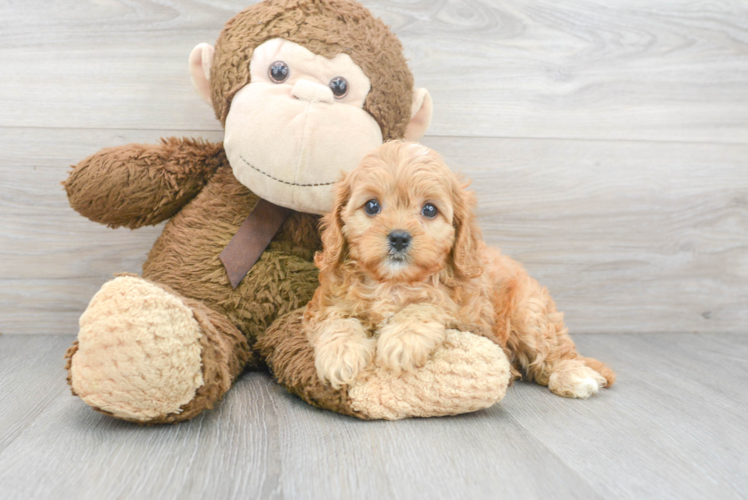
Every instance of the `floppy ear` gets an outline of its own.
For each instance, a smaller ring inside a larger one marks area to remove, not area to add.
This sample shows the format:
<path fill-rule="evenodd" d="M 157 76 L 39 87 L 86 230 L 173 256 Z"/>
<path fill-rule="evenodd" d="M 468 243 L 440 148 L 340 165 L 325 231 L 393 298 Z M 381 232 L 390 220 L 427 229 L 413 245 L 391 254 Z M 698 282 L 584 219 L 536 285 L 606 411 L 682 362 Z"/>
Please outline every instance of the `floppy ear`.
<path fill-rule="evenodd" d="M 453 223 L 456 231 L 454 244 L 451 256 L 453 267 L 456 275 L 465 278 L 473 278 L 479 276 L 482 272 L 482 263 L 480 253 L 480 247 L 481 237 L 474 212 L 477 201 L 474 193 L 468 191 L 456 181 L 453 188 L 454 210 Z"/>
<path fill-rule="evenodd" d="M 345 175 L 342 180 L 337 183 L 335 187 L 335 197 L 332 212 L 324 216 L 321 223 L 322 229 L 321 237 L 323 245 L 323 250 L 315 256 L 315 263 L 320 269 L 323 272 L 331 270 L 338 266 L 345 259 L 348 250 L 346 241 L 342 231 L 343 226 L 342 213 L 348 203 L 351 192 L 349 179 L 351 175 Z"/>

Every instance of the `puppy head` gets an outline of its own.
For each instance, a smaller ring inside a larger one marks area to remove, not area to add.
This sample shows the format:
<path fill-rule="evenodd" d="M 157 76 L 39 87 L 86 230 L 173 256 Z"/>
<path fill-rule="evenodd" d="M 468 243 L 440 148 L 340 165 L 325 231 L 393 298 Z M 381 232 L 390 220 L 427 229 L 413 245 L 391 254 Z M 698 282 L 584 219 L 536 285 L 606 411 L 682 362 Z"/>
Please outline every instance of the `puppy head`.
<path fill-rule="evenodd" d="M 480 273 L 478 250 L 479 235 L 473 213 L 475 199 L 473 194 L 466 191 L 438 154 L 420 144 L 398 141 L 386 143 L 370 154 L 337 185 L 333 211 L 324 218 L 322 239 L 325 249 L 315 260 L 323 272 L 345 265 L 356 265 L 378 281 L 417 282 L 445 269 L 460 277 L 471 277 Z"/>

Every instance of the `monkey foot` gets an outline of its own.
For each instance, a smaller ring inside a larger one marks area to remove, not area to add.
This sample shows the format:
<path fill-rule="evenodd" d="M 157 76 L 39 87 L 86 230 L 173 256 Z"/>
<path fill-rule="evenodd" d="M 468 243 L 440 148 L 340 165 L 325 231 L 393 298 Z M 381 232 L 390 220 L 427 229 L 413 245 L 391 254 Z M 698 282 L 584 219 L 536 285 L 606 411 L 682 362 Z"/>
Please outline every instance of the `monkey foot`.
<path fill-rule="evenodd" d="M 490 407 L 503 398 L 510 381 L 510 364 L 502 349 L 490 340 L 470 333 L 448 330 L 447 338 L 424 366 L 411 373 L 405 372 L 398 375 L 373 363 L 350 385 L 335 389 L 319 381 L 314 363 L 314 352 L 302 327 L 303 308 L 278 319 L 260 339 L 256 346 L 279 382 L 288 390 L 312 405 L 364 419 L 396 419 L 453 415 L 471 412 Z"/>
<path fill-rule="evenodd" d="M 372 419 L 382 419 L 393 420 L 411 417 L 429 417 L 461 414 L 488 408 L 503 398 L 510 380 L 510 367 L 503 351 L 498 345 L 483 337 L 455 330 L 448 330 L 446 341 L 432 356 L 425 366 L 415 371 L 398 374 L 378 366 L 371 367 L 369 371 L 349 388 L 352 408 Z"/>
<path fill-rule="evenodd" d="M 140 422 L 164 421 L 167 415 L 180 413 L 185 405 L 191 402 L 204 381 L 201 365 L 201 328 L 192 311 L 181 299 L 158 286 L 136 276 L 121 276 L 105 284 L 93 298 L 80 320 L 80 329 L 77 342 L 69 351 L 69 379 L 73 392 L 95 409 L 119 418 Z"/>

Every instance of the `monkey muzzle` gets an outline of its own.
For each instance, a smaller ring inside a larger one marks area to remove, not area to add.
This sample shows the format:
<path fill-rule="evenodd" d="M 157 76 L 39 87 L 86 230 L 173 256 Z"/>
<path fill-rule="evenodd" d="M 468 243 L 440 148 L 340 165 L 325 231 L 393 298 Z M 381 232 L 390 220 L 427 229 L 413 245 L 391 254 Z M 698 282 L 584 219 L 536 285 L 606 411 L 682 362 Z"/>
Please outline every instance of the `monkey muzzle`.
<path fill-rule="evenodd" d="M 301 212 L 321 214 L 331 211 L 333 203 L 333 186 L 343 172 L 352 170 L 371 151 L 383 143 L 379 124 L 364 109 L 336 102 L 329 88 L 311 81 L 299 80 L 292 86 L 267 83 L 255 83 L 245 86 L 235 95 L 226 121 L 224 147 L 236 178 L 257 195 L 275 204 Z"/>
<path fill-rule="evenodd" d="M 306 80 L 298 80 L 293 86 L 291 90 L 291 95 L 300 100 L 312 103 L 318 102 L 322 103 L 333 104 L 335 99 L 331 89 L 326 86 Z"/>

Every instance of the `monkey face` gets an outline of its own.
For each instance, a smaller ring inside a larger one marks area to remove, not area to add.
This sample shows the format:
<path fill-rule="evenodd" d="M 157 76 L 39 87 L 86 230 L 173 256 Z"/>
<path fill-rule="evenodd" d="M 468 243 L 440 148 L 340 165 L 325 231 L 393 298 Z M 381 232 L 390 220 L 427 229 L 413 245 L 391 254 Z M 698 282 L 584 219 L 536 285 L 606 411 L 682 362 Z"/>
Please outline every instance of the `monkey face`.
<path fill-rule="evenodd" d="M 371 87 L 369 79 L 358 65 L 345 53 L 331 59 L 315 54 L 298 44 L 277 38 L 263 43 L 254 50 L 250 65 L 250 83 L 236 93 L 226 119 L 224 147 L 236 178 L 259 196 L 273 203 L 302 212 L 323 213 L 332 209 L 333 195 L 332 186 L 339 178 L 341 172 L 352 170 L 365 156 L 383 143 L 381 128 L 372 116 L 362 108 Z"/>
<path fill-rule="evenodd" d="M 425 134 L 431 119 L 432 101 L 426 89 L 416 89 L 399 41 L 383 22 L 354 0 L 263 0 L 240 12 L 226 24 L 217 41 L 216 48 L 204 43 L 195 47 L 190 55 L 190 67 L 193 84 L 202 98 L 211 105 L 225 128 L 224 148 L 237 179 L 266 200 L 298 211 L 320 213 L 331 210 L 333 194 L 332 184 L 340 178 L 341 172 L 352 170 L 366 154 L 386 140 L 403 139 L 417 141 Z"/>

